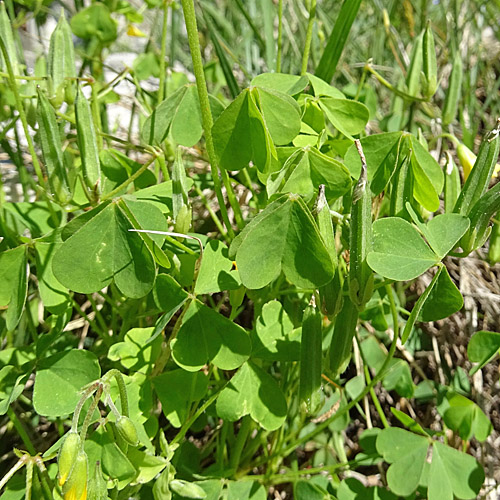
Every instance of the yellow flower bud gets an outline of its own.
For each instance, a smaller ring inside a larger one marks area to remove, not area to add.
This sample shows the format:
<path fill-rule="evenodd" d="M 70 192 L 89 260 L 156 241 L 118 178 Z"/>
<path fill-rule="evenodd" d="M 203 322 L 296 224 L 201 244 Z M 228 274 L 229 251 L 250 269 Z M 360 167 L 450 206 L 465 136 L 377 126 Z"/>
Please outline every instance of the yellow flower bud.
<path fill-rule="evenodd" d="M 473 167 L 476 160 L 476 155 L 465 145 L 460 143 L 457 147 L 457 154 L 464 173 L 464 181 L 467 179 Z"/>
<path fill-rule="evenodd" d="M 77 432 L 73 431 L 68 432 L 60 449 L 58 457 L 59 477 L 59 485 L 63 486 L 67 479 L 74 464 L 80 448 L 80 437 Z"/>
<path fill-rule="evenodd" d="M 62 491 L 64 500 L 87 500 L 88 461 L 86 453 L 82 451 L 80 451 L 77 456 L 68 478 L 63 487 Z"/>

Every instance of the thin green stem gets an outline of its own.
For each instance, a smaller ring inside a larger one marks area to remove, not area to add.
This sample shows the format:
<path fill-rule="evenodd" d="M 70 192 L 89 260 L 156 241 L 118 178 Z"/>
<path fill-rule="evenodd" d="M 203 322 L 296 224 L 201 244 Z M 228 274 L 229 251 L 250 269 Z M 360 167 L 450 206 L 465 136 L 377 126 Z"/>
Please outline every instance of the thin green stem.
<path fill-rule="evenodd" d="M 304 50 L 303 54 L 301 70 L 301 75 L 306 75 L 309 57 L 312 38 L 312 34 L 316 12 L 316 0 L 310 0 L 309 16 Z"/>
<path fill-rule="evenodd" d="M 9 77 L 9 83 L 14 95 L 16 103 L 16 108 L 19 114 L 28 145 L 28 147 L 32 160 L 33 166 L 39 182 L 43 189 L 46 190 L 46 181 L 36 154 L 31 136 L 29 132 L 27 119 L 19 91 L 15 81 L 15 78 L 11 62 L 3 39 L 0 36 L 0 49 L 3 55 Z"/>
<path fill-rule="evenodd" d="M 101 384 L 99 384 L 96 393 L 90 406 L 85 417 L 81 430 L 80 434 L 81 444 L 82 450 L 84 445 L 86 437 L 88 428 L 90 424 L 93 414 L 96 409 L 102 394 L 103 388 Z"/>
<path fill-rule="evenodd" d="M 168 19 L 168 14 L 169 2 L 166 0 L 164 0 L 163 7 L 163 21 L 161 39 L 160 55 L 159 76 L 159 85 L 157 103 L 158 105 L 163 101 L 165 93 L 166 62 L 167 37 Z"/>
<path fill-rule="evenodd" d="M 122 415 L 128 417 L 129 415 L 129 409 L 127 392 L 125 382 L 122 373 L 116 369 L 112 369 L 106 373 L 105 378 L 108 379 L 114 377 L 117 383 L 120 398 Z"/>
<path fill-rule="evenodd" d="M 233 446 L 231 450 L 230 457 L 229 465 L 231 469 L 236 470 L 240 462 L 241 455 L 244 447 L 246 443 L 250 432 L 252 427 L 252 421 L 251 416 L 247 415 L 242 418 L 240 428 L 237 437 Z"/>
<path fill-rule="evenodd" d="M 182 0 L 182 4 L 185 20 L 186 27 L 198 92 L 202 116 L 203 127 L 205 134 L 206 146 L 215 190 L 220 207 L 222 217 L 230 237 L 234 238 L 234 232 L 231 226 L 224 200 L 221 182 L 219 176 L 220 175 L 224 184 L 230 204 L 234 212 L 236 223 L 241 230 L 244 225 L 241 209 L 232 189 L 227 171 L 223 169 L 219 169 L 212 136 L 212 128 L 213 122 L 204 72 L 195 13 L 194 0 Z"/>
<path fill-rule="evenodd" d="M 77 432 L 78 427 L 78 423 L 81 411 L 86 401 L 93 393 L 98 387 L 99 383 L 97 382 L 87 388 L 83 393 L 78 402 L 74 412 L 72 422 L 71 431 Z"/>
<path fill-rule="evenodd" d="M 31 455 L 35 455 L 36 451 L 34 446 L 23 424 L 19 419 L 17 415 L 10 404 L 7 410 L 7 414 L 9 418 L 13 424 L 22 440 L 27 450 Z"/>
<path fill-rule="evenodd" d="M 209 204 L 207 199 L 199 187 L 194 183 L 194 187 L 197 193 L 208 212 L 213 221 L 219 230 L 223 238 L 224 238 L 229 244 L 230 240 L 221 222 L 214 211 Z"/>
<path fill-rule="evenodd" d="M 197 411 L 185 422 L 178 433 L 174 438 L 171 443 L 172 444 L 180 442 L 184 437 L 187 432 L 191 426 L 202 414 L 209 406 L 215 402 L 221 391 L 225 388 L 229 381 L 228 381 L 219 388 L 207 399 L 203 405 L 199 407 Z"/>
<path fill-rule="evenodd" d="M 278 7 L 278 28 L 277 49 L 276 70 L 277 74 L 281 72 L 282 56 L 282 30 L 283 4 L 283 0 L 279 0 Z"/>
<path fill-rule="evenodd" d="M 112 198 L 119 193 L 146 171 L 149 166 L 154 162 L 157 157 L 155 154 L 153 157 L 144 164 L 133 174 L 129 177 L 120 185 L 116 188 L 101 197 L 101 201 L 105 201 Z"/>

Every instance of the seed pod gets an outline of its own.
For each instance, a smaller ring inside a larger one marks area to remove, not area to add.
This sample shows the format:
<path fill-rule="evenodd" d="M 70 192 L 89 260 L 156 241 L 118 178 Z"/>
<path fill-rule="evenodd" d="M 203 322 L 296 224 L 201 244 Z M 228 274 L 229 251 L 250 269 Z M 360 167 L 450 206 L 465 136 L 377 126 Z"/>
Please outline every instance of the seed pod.
<path fill-rule="evenodd" d="M 459 53 L 457 52 L 453 60 L 452 69 L 443 107 L 442 120 L 443 126 L 448 126 L 455 118 L 461 93 L 462 79 L 462 74 L 463 70 L 462 63 Z"/>
<path fill-rule="evenodd" d="M 106 482 L 103 476 L 100 461 L 97 461 L 94 469 L 94 473 L 89 479 L 87 500 L 107 500 L 108 497 L 107 486 Z"/>
<path fill-rule="evenodd" d="M 430 25 L 430 21 L 428 21 L 423 37 L 423 71 L 425 79 L 425 85 L 423 91 L 424 96 L 428 98 L 434 95 L 437 89 L 437 68 L 435 48 L 433 33 Z"/>
<path fill-rule="evenodd" d="M 127 417 L 122 415 L 118 419 L 116 423 L 116 427 L 120 435 L 129 445 L 133 446 L 137 446 L 139 441 L 138 438 L 137 431 L 134 424 L 131 419 Z"/>
<path fill-rule="evenodd" d="M 447 163 L 445 167 L 444 201 L 445 213 L 452 213 L 460 192 L 461 185 L 459 171 L 450 153 L 447 151 Z"/>
<path fill-rule="evenodd" d="M 332 373 L 335 377 L 343 373 L 347 367 L 351 358 L 352 346 L 352 341 L 355 334 L 359 313 L 358 309 L 348 297 L 345 297 L 344 304 L 336 319 L 329 352 L 329 366 Z"/>
<path fill-rule="evenodd" d="M 468 231 L 461 241 L 461 245 L 465 253 L 469 253 L 474 250 L 481 247 L 485 242 L 489 235 L 491 230 L 489 223 L 493 215 L 500 210 L 500 183 L 498 183 L 488 191 L 479 199 L 470 212 L 469 216 L 470 222 L 470 226 Z"/>
<path fill-rule="evenodd" d="M 320 395 L 319 390 L 321 386 L 322 360 L 322 321 L 321 314 L 316 307 L 313 297 L 310 304 L 305 308 L 302 325 L 299 390 L 299 397 L 301 401 L 306 403 L 307 412 L 314 412 L 318 407 L 320 400 Z"/>
<path fill-rule="evenodd" d="M 59 451 L 58 458 L 58 469 L 59 485 L 62 487 L 65 483 L 75 462 L 80 449 L 80 437 L 78 433 L 74 431 L 69 431 L 66 436 Z"/>
<path fill-rule="evenodd" d="M 64 10 L 61 10 L 61 14 L 56 27 L 51 36 L 48 55 L 48 72 L 52 81 L 52 95 L 56 94 L 62 90 L 66 92 L 70 95 L 72 91 L 66 89 L 69 83 L 69 89 L 74 89 L 74 82 L 67 82 L 66 78 L 71 77 L 75 78 L 77 76 L 76 72 L 73 41 L 71 29 L 65 18 Z"/>
<path fill-rule="evenodd" d="M 454 212 L 459 214 L 468 216 L 472 208 L 484 194 L 488 186 L 495 168 L 500 149 L 500 119 L 496 128 L 489 132 L 482 141 L 476 161 L 455 205 Z"/>
<path fill-rule="evenodd" d="M 334 232 L 330 210 L 325 194 L 325 186 L 320 184 L 318 197 L 313 210 L 319 230 L 332 261 L 335 272 L 334 277 L 330 282 L 319 289 L 320 302 L 319 306 L 322 313 L 333 319 L 340 309 L 342 297 L 342 289 L 341 278 L 337 269 L 337 257 Z"/>
<path fill-rule="evenodd" d="M 491 233 L 489 243 L 488 259 L 491 265 L 493 265 L 500 262 L 500 222 L 496 220 L 493 224 Z"/>
<path fill-rule="evenodd" d="M 68 478 L 64 484 L 62 490 L 64 500 L 86 500 L 87 496 L 88 463 L 87 455 L 84 451 L 80 451 L 77 456 Z"/>
<path fill-rule="evenodd" d="M 60 203 L 64 204 L 68 202 L 72 196 L 66 168 L 58 126 L 56 120 L 54 111 L 47 98 L 40 88 L 37 88 L 38 96 L 37 119 L 39 125 L 40 143 L 43 158 L 47 172 L 49 185 L 51 192 Z"/>
<path fill-rule="evenodd" d="M 389 214 L 392 216 L 402 217 L 408 220 L 410 219 L 406 206 L 406 202 L 411 202 L 413 199 L 413 176 L 411 172 L 411 150 L 409 150 L 407 155 L 403 159 L 400 165 L 395 172 L 391 185 L 390 209 Z"/>
<path fill-rule="evenodd" d="M 192 218 L 192 209 L 187 205 L 182 205 L 177 215 L 174 227 L 174 231 L 178 233 L 185 234 L 188 232 L 191 226 Z"/>
<path fill-rule="evenodd" d="M 84 181 L 94 197 L 99 194 L 100 170 L 100 166 L 99 155 L 94 124 L 92 117 L 89 103 L 78 85 L 77 90 L 77 96 L 75 102 L 75 109 L 77 136 L 77 140 L 81 157 L 83 175 Z"/>
<path fill-rule="evenodd" d="M 373 273 L 367 263 L 366 258 L 372 247 L 372 226 L 371 203 L 371 196 L 367 178 L 366 162 L 362 154 L 362 170 L 357 185 L 353 188 L 352 200 L 350 234 L 350 258 L 349 281 L 349 293 L 351 300 L 358 308 L 361 311 L 372 295 L 374 278 Z M 356 142 L 359 146 L 360 156 L 362 153 L 360 143 Z"/>
<path fill-rule="evenodd" d="M 14 74 L 19 74 L 19 66 L 12 28 L 12 24 L 7 13 L 5 5 L 2 0 L 0 3 L 0 36 L 5 46 Z M 0 51 L 0 67 L 2 71 L 7 71 L 7 66 L 1 50 Z"/>

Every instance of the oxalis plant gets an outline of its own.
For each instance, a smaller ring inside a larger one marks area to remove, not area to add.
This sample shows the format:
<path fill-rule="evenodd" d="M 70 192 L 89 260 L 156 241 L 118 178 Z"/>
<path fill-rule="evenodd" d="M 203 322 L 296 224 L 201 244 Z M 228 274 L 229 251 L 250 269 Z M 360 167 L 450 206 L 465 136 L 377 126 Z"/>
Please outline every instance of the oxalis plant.
<path fill-rule="evenodd" d="M 434 35 L 429 21 L 415 37 L 403 79 L 391 82 L 380 74 L 372 59 L 363 66 L 360 81 L 352 95 L 329 84 L 361 2 L 345 0 L 313 73 L 309 55 L 317 55 L 317 1 L 308 1 L 299 70 L 282 73 L 283 49 L 293 49 L 283 36 L 284 2 L 263 2 L 266 37 L 262 37 L 251 14 L 239 0 L 228 9 L 246 22 L 269 70 L 249 78 L 245 89 L 234 75 L 227 45 L 216 27 L 225 20 L 204 1 L 198 19 L 218 59 L 219 78 L 204 68 L 194 1 L 146 3 L 162 25 L 158 52 L 148 45 L 132 67 L 107 80 L 105 56 L 125 24 L 129 36 L 141 36 L 142 13 L 126 2 L 80 4 L 59 18 L 44 56 L 28 69 L 17 29 L 27 11 L 0 3 L 0 145 L 17 171 L 24 201 L 10 201 L 0 193 L 0 342 L 0 409 L 4 458 L 1 497 L 78 500 L 190 498 L 260 500 L 273 493 L 295 499 L 422 498 L 437 500 L 478 498 L 485 478 L 484 468 L 471 453 L 471 443 L 484 443 L 493 429 L 487 416 L 470 397 L 467 374 L 461 369 L 439 384 L 415 362 L 414 354 L 425 347 L 425 323 L 442 320 L 463 309 L 463 298 L 447 268 L 448 257 L 463 259 L 487 243 L 500 202 L 500 184 L 492 183 L 500 148 L 500 122 L 483 136 L 477 156 L 452 133 L 462 90 L 462 60 L 457 50 L 451 59 L 452 70 L 445 93 L 440 88 Z M 107 108 L 119 98 L 117 87 L 124 79 L 135 87 L 131 123 L 139 116 L 140 133 L 123 138 L 109 128 Z M 183 17 L 195 83 L 166 72 L 168 31 L 175 41 Z M 500 347 L 500 333 L 479 330 L 467 344 L 472 376 L 495 357 Z M 390 120 L 380 133 L 366 133 L 371 115 L 369 81 L 393 94 Z M 413 119 L 420 112 L 431 113 L 444 128 L 432 134 L 415 130 Z M 425 403 L 435 419 L 425 423 L 414 408 Z M 498 251 L 498 222 L 494 221 L 489 259 Z M 413 284 L 424 272 L 429 279 L 422 293 L 415 296 Z M 156 71 L 158 90 L 146 91 L 142 81 Z M 377 475 L 376 485 L 359 482 L 360 474 Z M 397 56 L 388 14 L 384 11 L 388 37 Z M 442 165 L 431 154 L 447 151 Z M 41 9 L 30 13 L 40 23 Z"/>

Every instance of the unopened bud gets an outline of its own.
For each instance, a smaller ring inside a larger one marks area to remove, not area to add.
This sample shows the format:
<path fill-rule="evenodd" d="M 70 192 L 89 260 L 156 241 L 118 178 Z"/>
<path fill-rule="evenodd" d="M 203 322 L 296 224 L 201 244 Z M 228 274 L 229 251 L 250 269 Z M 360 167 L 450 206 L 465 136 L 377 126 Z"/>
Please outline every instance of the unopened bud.
<path fill-rule="evenodd" d="M 94 473 L 89 479 L 87 500 L 107 500 L 108 496 L 106 482 L 103 476 L 101 466 L 99 461 L 97 461 L 95 466 Z"/>
<path fill-rule="evenodd" d="M 68 478 L 63 487 L 62 491 L 64 500 L 86 500 L 87 498 L 88 461 L 86 453 L 84 451 L 80 451 L 77 456 Z"/>
<path fill-rule="evenodd" d="M 125 416 L 120 416 L 116 423 L 116 427 L 120 435 L 129 445 L 133 446 L 137 446 L 139 440 L 138 439 L 137 431 L 134 424 L 131 419 Z"/>
<path fill-rule="evenodd" d="M 58 459 L 59 475 L 59 485 L 63 486 L 68 477 L 77 457 L 80 447 L 80 437 L 76 431 L 69 431 L 59 451 Z"/>

